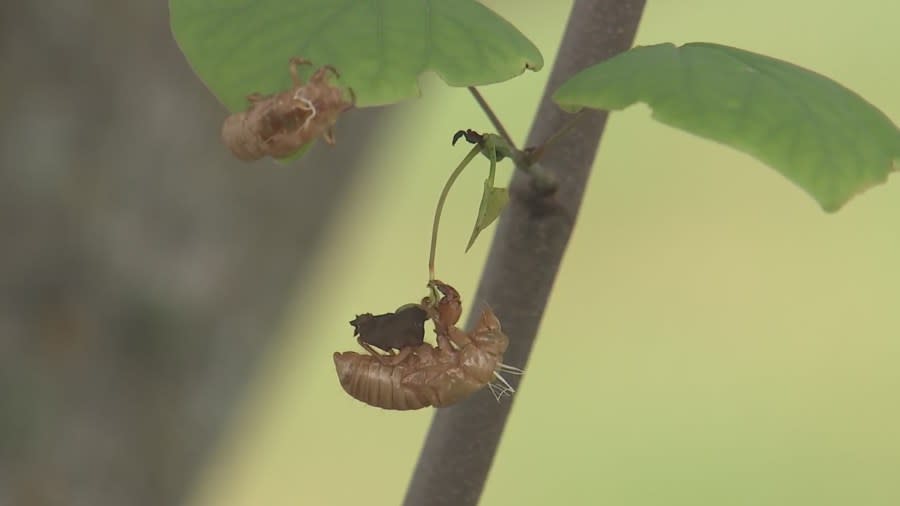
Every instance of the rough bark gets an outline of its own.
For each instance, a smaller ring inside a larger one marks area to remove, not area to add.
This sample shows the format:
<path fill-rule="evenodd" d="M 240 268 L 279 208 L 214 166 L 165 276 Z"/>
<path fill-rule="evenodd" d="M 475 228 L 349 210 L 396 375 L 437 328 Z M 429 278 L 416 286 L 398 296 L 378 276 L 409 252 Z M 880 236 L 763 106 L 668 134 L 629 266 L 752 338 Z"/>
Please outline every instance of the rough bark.
<path fill-rule="evenodd" d="M 511 201 L 500 220 L 477 293 L 469 301 L 486 301 L 495 310 L 512 341 L 504 362 L 521 367 L 525 366 L 562 258 L 573 228 L 607 117 L 603 112 L 586 113 L 572 131 L 552 146 L 544 155 L 541 164 L 559 180 L 559 189 L 553 197 L 544 197 L 531 186 L 528 176 L 517 171 L 511 184 Z M 485 392 L 461 404 L 436 412 L 405 499 L 405 505 L 468 506 L 478 502 L 512 403 L 506 400 L 499 404 Z M 558 86 L 578 71 L 631 47 L 644 5 L 644 0 L 575 0 L 563 40 L 526 145 L 538 145 L 567 122 L 569 117 L 553 104 L 549 97 Z M 478 315 L 475 310 L 469 320 L 470 327 Z"/>
<path fill-rule="evenodd" d="M 338 147 L 319 146 L 303 160 L 284 167 L 268 162 L 247 165 L 234 160 L 219 140 L 219 128 L 226 113 L 187 66 L 170 35 L 166 2 L 141 2 L 52 0 L 43 2 L 4 2 L 0 7 L 0 169 L 0 492 L 0 505 L 177 505 L 206 455 L 261 349 L 270 342 L 331 213 L 340 203 L 341 190 L 356 169 L 361 148 L 379 113 L 351 111 L 338 127 Z"/>

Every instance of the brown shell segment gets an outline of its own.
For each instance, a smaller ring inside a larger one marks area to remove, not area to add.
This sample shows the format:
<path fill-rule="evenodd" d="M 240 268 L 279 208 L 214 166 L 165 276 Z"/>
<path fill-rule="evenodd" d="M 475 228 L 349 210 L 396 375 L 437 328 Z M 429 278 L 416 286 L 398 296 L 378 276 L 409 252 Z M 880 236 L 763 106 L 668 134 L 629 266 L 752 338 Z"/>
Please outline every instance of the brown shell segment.
<path fill-rule="evenodd" d="M 316 70 L 305 85 L 300 78 L 297 69 L 299 65 L 310 64 L 308 60 L 295 57 L 290 59 L 289 68 L 294 86 L 282 92 L 270 95 L 255 93 L 247 97 L 249 104 L 247 110 L 230 115 L 224 122 L 221 133 L 222 141 L 238 159 L 249 161 L 267 156 L 282 158 L 290 155 L 320 136 L 329 144 L 335 144 L 333 129 L 340 114 L 352 107 L 354 102 L 353 91 L 348 89 L 350 99 L 345 99 L 345 90 L 329 83 L 329 75 L 338 75 L 334 68 L 326 65 Z"/>
<path fill-rule="evenodd" d="M 363 355 L 353 352 L 335 353 L 333 357 L 341 385 L 345 391 L 353 397 L 375 407 L 397 410 L 410 410 L 419 409 L 430 405 L 427 399 L 421 398 L 416 390 L 403 384 L 402 379 L 408 370 L 408 365 L 396 365 L 392 366 L 383 364 L 371 355 Z"/>

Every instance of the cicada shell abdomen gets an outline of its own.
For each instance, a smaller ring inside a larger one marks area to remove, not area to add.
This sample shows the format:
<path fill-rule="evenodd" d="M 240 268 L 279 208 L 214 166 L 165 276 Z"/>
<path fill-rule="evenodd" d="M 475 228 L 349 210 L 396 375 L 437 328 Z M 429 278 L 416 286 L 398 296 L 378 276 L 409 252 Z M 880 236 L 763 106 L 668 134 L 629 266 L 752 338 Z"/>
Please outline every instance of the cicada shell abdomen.
<path fill-rule="evenodd" d="M 333 357 L 341 385 L 350 396 L 372 406 L 392 410 L 413 410 L 422 408 L 430 405 L 428 399 L 421 394 L 421 390 L 403 383 L 402 379 L 408 372 L 408 364 L 387 365 L 382 363 L 377 357 L 370 355 L 363 355 L 353 352 L 336 353 Z"/>
<path fill-rule="evenodd" d="M 231 115 L 223 122 L 222 135 L 223 141 L 237 158 L 248 161 L 259 159 L 265 156 L 280 158 L 290 155 L 303 145 L 298 143 L 301 139 L 297 134 L 313 113 L 312 108 L 305 103 L 294 101 L 290 98 L 290 91 L 276 95 L 264 96 L 253 95 L 247 99 L 252 103 L 248 110 Z"/>

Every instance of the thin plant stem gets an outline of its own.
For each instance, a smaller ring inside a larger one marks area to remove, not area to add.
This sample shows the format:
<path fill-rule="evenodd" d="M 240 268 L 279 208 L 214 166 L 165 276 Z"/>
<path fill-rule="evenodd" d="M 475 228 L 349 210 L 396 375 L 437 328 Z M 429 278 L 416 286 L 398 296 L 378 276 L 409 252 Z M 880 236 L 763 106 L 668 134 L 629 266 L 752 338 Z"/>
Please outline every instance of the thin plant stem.
<path fill-rule="evenodd" d="M 429 272 L 429 282 L 435 281 L 435 260 L 438 232 L 441 216 L 446 199 L 453 184 L 464 169 L 480 152 L 481 146 L 475 145 L 466 156 L 454 170 L 449 177 L 443 188 L 442 192 L 439 198 L 434 216 L 428 266 Z"/>
<path fill-rule="evenodd" d="M 504 126 L 485 99 L 475 87 L 469 85 L 468 89 L 471 93 L 490 121 L 497 132 L 508 144 L 514 151 L 518 151 L 515 143 Z"/>

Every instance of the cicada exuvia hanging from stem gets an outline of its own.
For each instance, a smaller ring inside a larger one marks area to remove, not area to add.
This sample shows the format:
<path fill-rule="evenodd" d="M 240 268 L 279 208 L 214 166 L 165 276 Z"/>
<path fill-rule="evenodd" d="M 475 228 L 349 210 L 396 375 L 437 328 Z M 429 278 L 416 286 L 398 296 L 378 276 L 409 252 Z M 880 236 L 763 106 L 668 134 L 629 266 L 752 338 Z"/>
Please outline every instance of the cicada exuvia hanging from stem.
<path fill-rule="evenodd" d="M 434 323 L 437 336 L 437 347 L 425 342 L 407 344 L 400 347 L 398 353 L 379 354 L 371 346 L 382 348 L 391 339 L 374 330 L 359 330 L 358 317 L 354 324 L 358 331 L 358 341 L 367 349 L 368 355 L 352 352 L 334 353 L 334 360 L 341 385 L 348 394 L 364 403 L 385 409 L 404 410 L 419 409 L 427 406 L 445 407 L 461 401 L 487 386 L 498 400 L 504 396 L 512 394 L 515 390 L 500 373 L 521 374 L 523 370 L 501 363 L 510 340 L 502 331 L 499 320 L 491 309 L 485 309 L 475 327 L 468 334 L 455 326 L 461 311 L 461 304 L 458 292 L 451 286 L 436 280 L 429 284 L 443 295 L 440 299 L 426 298 L 418 306 L 426 312 Z M 406 318 L 398 313 L 379 315 L 386 324 L 383 328 L 394 326 L 405 329 L 410 326 L 397 324 Z"/>

